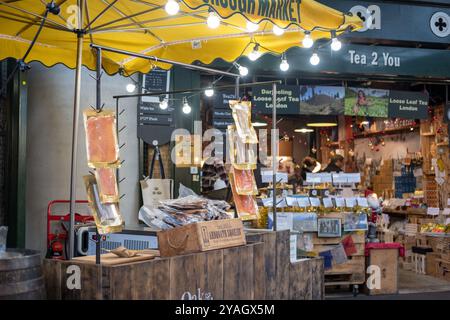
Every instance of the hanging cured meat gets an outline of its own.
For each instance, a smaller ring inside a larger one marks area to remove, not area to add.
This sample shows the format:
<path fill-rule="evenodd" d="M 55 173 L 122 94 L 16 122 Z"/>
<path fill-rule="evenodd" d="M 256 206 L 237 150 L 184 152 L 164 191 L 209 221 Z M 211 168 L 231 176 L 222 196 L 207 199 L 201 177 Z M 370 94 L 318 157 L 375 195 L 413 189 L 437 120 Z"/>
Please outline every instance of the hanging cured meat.
<path fill-rule="evenodd" d="M 91 110 L 84 111 L 84 119 L 86 134 L 86 141 L 88 164 L 91 168 L 108 167 L 117 167 L 119 164 L 119 154 L 118 141 L 116 131 L 116 121 L 114 112 L 105 111 L 99 112 Z"/>
<path fill-rule="evenodd" d="M 251 102 L 247 101 L 241 101 L 243 102 L 235 101 L 230 101 L 230 107 L 232 111 L 233 118 L 236 126 L 238 137 L 243 143 L 247 143 L 254 144 L 258 143 L 257 135 L 255 130 L 251 122 Z"/>
<path fill-rule="evenodd" d="M 119 203 L 119 198 L 118 189 L 116 175 L 116 168 L 97 168 L 95 171 L 96 180 L 99 188 L 100 200 L 103 203 Z"/>
<path fill-rule="evenodd" d="M 257 219 L 258 208 L 255 197 L 251 195 L 239 195 L 237 191 L 235 181 L 232 174 L 230 174 L 230 182 L 232 189 L 233 198 L 237 213 L 242 218 Z"/>
<path fill-rule="evenodd" d="M 233 168 L 232 167 L 232 172 L 231 172 L 234 176 L 236 186 L 236 190 L 239 195 L 256 195 L 258 192 L 255 179 L 253 172 L 253 170 L 241 170 Z"/>

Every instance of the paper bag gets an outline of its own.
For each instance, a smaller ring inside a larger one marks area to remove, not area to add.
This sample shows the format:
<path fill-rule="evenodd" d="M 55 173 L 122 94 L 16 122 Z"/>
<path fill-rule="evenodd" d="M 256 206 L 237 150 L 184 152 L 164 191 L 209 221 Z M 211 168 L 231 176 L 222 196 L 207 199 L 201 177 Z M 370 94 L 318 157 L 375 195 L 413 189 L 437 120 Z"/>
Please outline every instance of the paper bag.
<path fill-rule="evenodd" d="M 140 181 L 142 193 L 143 202 L 145 206 L 148 206 L 154 208 L 158 207 L 159 201 L 164 200 L 173 199 L 173 180 L 169 179 L 146 179 Z"/>

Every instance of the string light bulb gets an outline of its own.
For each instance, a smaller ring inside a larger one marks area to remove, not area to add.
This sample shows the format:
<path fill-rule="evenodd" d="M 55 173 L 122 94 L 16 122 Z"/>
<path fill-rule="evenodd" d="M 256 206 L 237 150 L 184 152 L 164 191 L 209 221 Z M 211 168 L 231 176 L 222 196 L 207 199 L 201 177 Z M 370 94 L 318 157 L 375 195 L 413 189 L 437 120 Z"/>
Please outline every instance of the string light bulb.
<path fill-rule="evenodd" d="M 252 51 L 249 55 L 248 58 L 252 61 L 256 61 L 261 55 L 260 51 L 259 50 L 259 45 L 257 42 L 254 47 Z"/>
<path fill-rule="evenodd" d="M 314 41 L 311 36 L 310 33 L 311 32 L 305 32 L 305 35 L 302 41 L 302 44 L 304 48 L 310 48 L 314 45 Z"/>
<path fill-rule="evenodd" d="M 186 98 L 184 96 L 183 101 L 183 105 L 182 110 L 184 114 L 188 114 L 191 113 L 192 108 L 191 107 L 188 102 Z"/>
<path fill-rule="evenodd" d="M 179 11 L 180 8 L 178 2 L 174 0 L 168 0 L 165 6 L 165 11 L 170 15 L 176 15 Z"/>
<path fill-rule="evenodd" d="M 238 70 L 240 75 L 243 76 L 247 76 L 249 72 L 248 68 L 244 66 L 242 66 L 235 62 L 234 65 Z"/>
<path fill-rule="evenodd" d="M 210 29 L 215 29 L 219 27 L 221 22 L 219 17 L 215 12 L 211 11 L 207 19 L 207 24 Z"/>
<path fill-rule="evenodd" d="M 137 86 L 133 83 L 129 83 L 128 85 L 127 83 L 126 89 L 128 93 L 131 93 L 135 91 L 136 87 Z"/>
<path fill-rule="evenodd" d="M 334 51 L 338 51 L 342 48 L 342 44 L 340 40 L 336 37 L 336 32 L 334 31 L 331 32 L 332 36 L 331 49 Z"/>
<path fill-rule="evenodd" d="M 254 32 L 258 30 L 259 29 L 259 25 L 250 21 L 248 21 L 246 25 L 248 32 Z"/>
<path fill-rule="evenodd" d="M 212 87 L 205 89 L 204 94 L 206 95 L 204 96 L 211 97 L 214 95 L 214 91 Z"/>
<path fill-rule="evenodd" d="M 280 70 L 284 72 L 288 71 L 289 67 L 289 63 L 287 61 L 285 54 L 283 54 L 281 58 L 281 62 L 279 68 L 280 66 Z"/>
<path fill-rule="evenodd" d="M 284 34 L 285 32 L 285 30 L 284 29 L 279 27 L 276 25 L 274 25 L 273 28 L 273 32 L 276 36 L 280 36 Z"/>
<path fill-rule="evenodd" d="M 168 103 L 166 99 L 165 99 L 159 103 L 159 108 L 162 110 L 166 110 L 168 107 Z"/>
<path fill-rule="evenodd" d="M 313 66 L 317 66 L 320 62 L 320 58 L 317 53 L 318 52 L 314 52 L 310 59 L 310 62 Z"/>

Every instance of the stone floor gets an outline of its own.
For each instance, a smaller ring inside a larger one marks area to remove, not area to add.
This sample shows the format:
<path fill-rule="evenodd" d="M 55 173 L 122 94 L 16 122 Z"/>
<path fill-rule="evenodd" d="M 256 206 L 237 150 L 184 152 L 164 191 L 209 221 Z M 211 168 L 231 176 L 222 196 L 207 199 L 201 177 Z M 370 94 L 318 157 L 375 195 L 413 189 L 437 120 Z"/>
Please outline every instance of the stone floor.
<path fill-rule="evenodd" d="M 382 299 L 393 300 L 397 299 L 402 300 L 430 299 L 435 300 L 450 300 L 450 282 L 448 281 L 426 275 L 415 274 L 415 272 L 399 269 L 399 295 L 372 296 L 368 296 L 361 292 L 357 297 L 353 297 L 352 292 L 345 287 L 337 290 L 327 288 L 326 299 L 334 300 L 343 299 L 370 300 L 378 300 Z"/>

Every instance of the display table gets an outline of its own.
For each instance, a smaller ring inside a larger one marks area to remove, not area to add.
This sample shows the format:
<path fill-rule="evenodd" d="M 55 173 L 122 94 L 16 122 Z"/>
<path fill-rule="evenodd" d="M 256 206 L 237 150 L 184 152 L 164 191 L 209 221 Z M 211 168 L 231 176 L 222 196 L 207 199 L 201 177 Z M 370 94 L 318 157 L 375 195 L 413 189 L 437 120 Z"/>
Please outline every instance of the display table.
<path fill-rule="evenodd" d="M 104 299 L 111 300 L 129 299 L 176 300 L 184 299 L 189 300 L 223 300 L 284 299 L 323 299 L 323 259 L 311 259 L 290 263 L 290 254 L 289 231 L 277 232 L 253 232 L 247 235 L 247 245 L 236 247 L 164 258 L 159 258 L 118 265 L 97 265 L 78 260 L 65 261 L 45 259 L 43 264 L 44 268 L 48 298 L 68 300 Z M 79 288 L 77 283 L 76 274 L 79 268 Z"/>
<path fill-rule="evenodd" d="M 366 268 L 373 268 L 368 275 L 367 285 L 365 286 L 369 295 L 398 294 L 398 256 L 404 256 L 404 247 L 397 243 L 368 243 L 365 248 L 366 262 Z M 376 270 L 378 270 L 380 278 L 379 287 L 376 286 L 377 282 L 373 277 L 377 277 Z M 375 275 L 371 274 L 375 271 Z"/>

